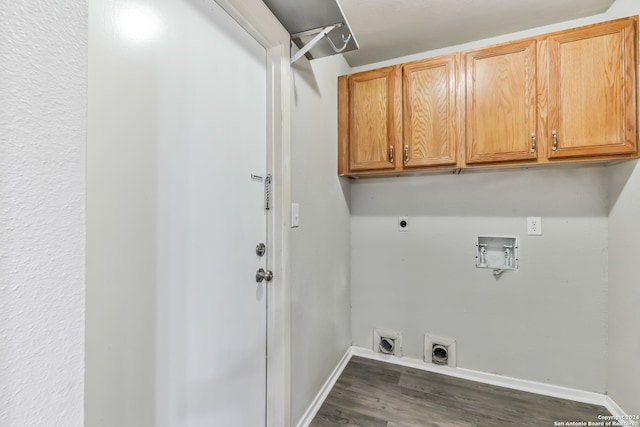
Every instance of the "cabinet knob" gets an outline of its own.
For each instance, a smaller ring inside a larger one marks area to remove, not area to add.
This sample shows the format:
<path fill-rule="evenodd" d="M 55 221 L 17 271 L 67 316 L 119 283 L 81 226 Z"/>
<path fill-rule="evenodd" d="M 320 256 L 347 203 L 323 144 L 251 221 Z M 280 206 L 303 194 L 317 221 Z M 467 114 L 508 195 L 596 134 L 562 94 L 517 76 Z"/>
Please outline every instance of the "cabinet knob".
<path fill-rule="evenodd" d="M 394 151 L 393 146 L 390 146 L 389 149 L 389 162 L 392 163 L 394 162 Z"/>
<path fill-rule="evenodd" d="M 557 134 L 556 130 L 553 130 L 552 132 L 553 140 L 552 151 L 556 151 L 557 149 Z"/>
<path fill-rule="evenodd" d="M 408 163 L 409 159 L 409 147 L 410 146 L 406 145 L 404 147 L 404 162 L 405 164 Z"/>

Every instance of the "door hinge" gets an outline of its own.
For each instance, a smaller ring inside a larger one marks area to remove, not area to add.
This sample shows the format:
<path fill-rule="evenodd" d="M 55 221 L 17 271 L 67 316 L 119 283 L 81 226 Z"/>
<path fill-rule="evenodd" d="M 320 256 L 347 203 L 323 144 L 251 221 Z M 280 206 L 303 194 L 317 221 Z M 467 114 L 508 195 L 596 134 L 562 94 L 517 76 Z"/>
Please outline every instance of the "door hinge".
<path fill-rule="evenodd" d="M 272 178 L 271 174 L 267 174 L 267 175 L 264 182 L 265 182 L 265 210 L 270 210 L 270 206 L 271 188 Z"/>

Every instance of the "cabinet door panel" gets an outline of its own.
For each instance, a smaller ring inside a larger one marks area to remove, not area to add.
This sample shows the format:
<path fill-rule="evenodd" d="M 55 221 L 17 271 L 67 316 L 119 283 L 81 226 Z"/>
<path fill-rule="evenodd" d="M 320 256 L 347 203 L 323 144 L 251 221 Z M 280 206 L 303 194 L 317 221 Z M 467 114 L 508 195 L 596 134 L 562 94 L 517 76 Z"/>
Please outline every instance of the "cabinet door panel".
<path fill-rule="evenodd" d="M 551 36 L 548 41 L 549 51 L 549 133 L 556 132 L 555 149 L 549 150 L 549 158 L 591 156 L 632 153 L 636 151 L 635 72 L 635 22 L 631 20 L 613 22 Z M 553 144 L 553 134 L 547 136 Z"/>
<path fill-rule="evenodd" d="M 349 88 L 350 104 L 349 124 L 350 134 L 349 138 L 350 148 L 350 171 L 395 169 L 396 157 L 400 155 L 396 141 L 398 140 L 395 108 L 396 102 L 396 76 L 397 70 L 394 66 L 382 69 L 358 74 L 351 76 Z"/>
<path fill-rule="evenodd" d="M 406 64 L 403 69 L 403 113 L 404 125 L 403 132 L 405 145 L 403 154 L 404 166 L 408 168 L 441 165 L 453 165 L 457 164 L 456 151 L 457 145 L 456 88 L 456 55 L 426 60 Z"/>
<path fill-rule="evenodd" d="M 524 41 L 470 52 L 466 54 L 466 156 L 466 163 L 477 163 L 531 160 L 537 158 L 537 150 L 532 149 L 532 133 L 536 133 L 536 40 L 526 40 Z"/>

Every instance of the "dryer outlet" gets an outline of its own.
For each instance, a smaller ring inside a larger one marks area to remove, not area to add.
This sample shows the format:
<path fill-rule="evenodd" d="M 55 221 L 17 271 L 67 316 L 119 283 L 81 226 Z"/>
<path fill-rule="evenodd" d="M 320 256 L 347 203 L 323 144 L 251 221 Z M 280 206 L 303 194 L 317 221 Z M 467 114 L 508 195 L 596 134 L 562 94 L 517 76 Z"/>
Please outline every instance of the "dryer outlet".
<path fill-rule="evenodd" d="M 453 368 L 457 366 L 456 342 L 455 339 L 433 335 L 425 334 L 424 345 L 424 362 L 447 366 Z"/>
<path fill-rule="evenodd" d="M 372 350 L 376 353 L 391 355 L 398 357 L 402 357 L 402 333 L 398 331 L 387 329 L 375 328 L 373 331 L 373 341 Z"/>

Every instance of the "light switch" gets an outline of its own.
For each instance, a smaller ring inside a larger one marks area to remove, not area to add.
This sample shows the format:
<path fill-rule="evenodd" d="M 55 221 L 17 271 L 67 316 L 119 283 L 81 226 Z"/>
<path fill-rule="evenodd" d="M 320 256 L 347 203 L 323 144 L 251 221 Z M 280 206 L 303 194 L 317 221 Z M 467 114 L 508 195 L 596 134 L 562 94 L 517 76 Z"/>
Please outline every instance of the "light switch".
<path fill-rule="evenodd" d="M 295 228 L 299 227 L 299 204 L 297 203 L 292 203 L 291 208 L 291 228 Z"/>

